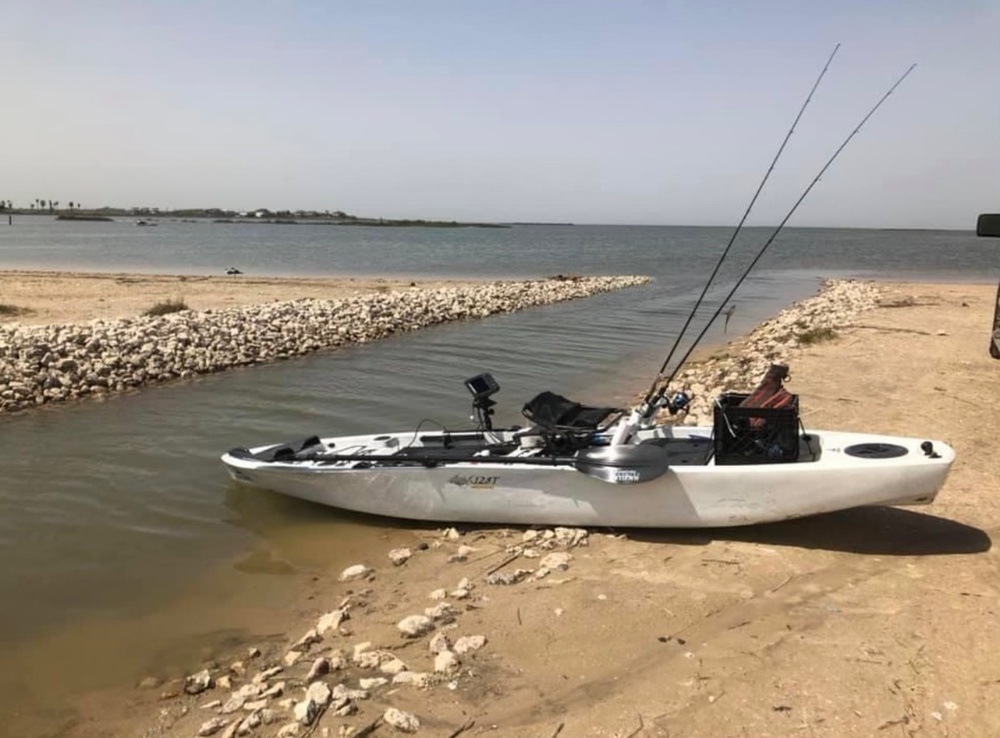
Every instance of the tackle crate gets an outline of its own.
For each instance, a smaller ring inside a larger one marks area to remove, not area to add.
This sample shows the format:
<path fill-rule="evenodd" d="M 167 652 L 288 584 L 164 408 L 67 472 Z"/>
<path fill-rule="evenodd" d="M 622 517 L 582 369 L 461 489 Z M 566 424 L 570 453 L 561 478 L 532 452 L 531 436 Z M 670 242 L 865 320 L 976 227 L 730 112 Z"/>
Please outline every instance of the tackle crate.
<path fill-rule="evenodd" d="M 777 463 L 797 461 L 799 456 L 799 416 L 798 395 L 790 395 L 792 401 L 784 407 L 778 408 L 738 407 L 750 395 L 741 393 L 724 393 L 717 398 L 714 408 L 714 426 L 713 431 L 715 460 L 717 465 Z"/>

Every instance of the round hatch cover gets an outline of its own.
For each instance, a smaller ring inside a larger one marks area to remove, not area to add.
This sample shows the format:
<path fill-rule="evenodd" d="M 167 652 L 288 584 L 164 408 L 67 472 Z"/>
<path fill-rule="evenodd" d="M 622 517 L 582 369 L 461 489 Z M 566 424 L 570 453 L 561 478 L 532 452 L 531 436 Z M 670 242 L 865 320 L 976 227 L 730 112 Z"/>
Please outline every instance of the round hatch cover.
<path fill-rule="evenodd" d="M 880 443 L 862 443 L 849 446 L 844 449 L 844 453 L 850 456 L 871 459 L 886 459 L 900 457 L 906 455 L 909 451 L 904 447 L 896 444 Z"/>

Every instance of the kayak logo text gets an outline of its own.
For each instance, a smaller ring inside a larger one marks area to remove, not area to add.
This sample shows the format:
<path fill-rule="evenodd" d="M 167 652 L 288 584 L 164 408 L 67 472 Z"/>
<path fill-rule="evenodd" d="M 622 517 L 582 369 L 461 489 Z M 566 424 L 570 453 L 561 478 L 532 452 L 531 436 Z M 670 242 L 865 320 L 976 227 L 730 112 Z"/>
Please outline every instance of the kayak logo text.
<path fill-rule="evenodd" d="M 468 476 L 462 475 L 455 475 L 448 480 L 450 483 L 461 487 L 468 486 L 474 489 L 491 489 L 498 483 L 499 476 L 473 475 Z"/>

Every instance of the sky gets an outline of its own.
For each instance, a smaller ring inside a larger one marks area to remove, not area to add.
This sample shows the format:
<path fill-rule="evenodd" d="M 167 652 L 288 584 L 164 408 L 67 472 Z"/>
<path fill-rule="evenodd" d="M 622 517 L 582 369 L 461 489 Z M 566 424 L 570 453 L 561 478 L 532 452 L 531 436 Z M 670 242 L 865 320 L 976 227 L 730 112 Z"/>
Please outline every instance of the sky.
<path fill-rule="evenodd" d="M 737 223 L 831 52 L 841 46 L 747 222 L 778 223 L 858 123 L 912 63 L 918 66 L 845 148 L 788 223 L 803 226 L 972 229 L 978 212 L 1000 211 L 1000 4 L 993 0 L 805 0 L 771 1 L 529 0 L 202 1 L 0 0 L 0 197 L 24 207 L 37 198 L 100 206 L 195 207 L 340 210 L 364 216 L 482 221 L 544 221 L 617 224 L 730 225 Z"/>

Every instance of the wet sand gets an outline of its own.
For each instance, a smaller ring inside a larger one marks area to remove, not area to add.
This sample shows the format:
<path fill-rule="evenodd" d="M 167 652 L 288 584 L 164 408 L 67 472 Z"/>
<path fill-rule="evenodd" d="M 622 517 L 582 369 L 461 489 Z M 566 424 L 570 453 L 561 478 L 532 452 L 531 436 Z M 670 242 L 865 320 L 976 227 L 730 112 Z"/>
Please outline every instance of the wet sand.
<path fill-rule="evenodd" d="M 885 284 L 882 306 L 865 313 L 855 327 L 793 354 L 790 389 L 800 395 L 805 427 L 862 430 L 945 439 L 959 454 L 946 485 L 932 506 L 905 509 L 867 508 L 766 526 L 698 531 L 593 531 L 586 547 L 559 548 L 573 554 L 567 570 L 512 586 L 489 586 L 482 578 L 522 541 L 523 530 L 469 528 L 455 541 L 433 528 L 386 525 L 385 549 L 368 551 L 357 560 L 375 569 L 369 581 L 338 582 L 343 563 L 299 575 L 291 592 L 285 584 L 267 618 L 233 616 L 232 636 L 190 660 L 186 674 L 210 665 L 220 673 L 255 645 L 263 652 L 250 671 L 281 662 L 292 643 L 346 597 L 352 596 L 351 621 L 306 658 L 368 640 L 397 654 L 415 670 L 428 670 L 427 640 L 403 641 L 394 623 L 435 604 L 427 595 L 437 588 L 453 589 L 464 576 L 476 584 L 471 599 L 460 602 L 453 635 L 485 634 L 488 645 L 465 658 L 452 690 L 446 680 L 425 690 L 403 687 L 375 690 L 352 717 L 322 716 L 318 729 L 336 737 L 342 726 L 367 726 L 389 705 L 414 713 L 423 723 L 417 735 L 578 736 L 751 736 L 996 735 L 1000 727 L 1000 578 L 992 538 L 1000 534 L 1000 414 L 1000 363 L 987 355 L 995 287 L 978 285 Z M 198 705 L 228 697 L 229 690 L 215 689 L 194 697 L 168 697 L 179 683 L 173 666 L 149 670 L 157 686 L 90 694 L 56 733 L 77 738 L 114 735 L 190 736 L 214 714 Z M 390 565 L 388 549 L 408 544 L 415 555 L 400 568 Z M 273 737 L 290 716 L 252 733 Z M 291 667 L 286 695 L 302 699 Z M 463 561 L 449 562 L 462 545 L 473 549 Z M 397 734 L 384 724 L 373 735 Z M 505 569 L 533 563 L 521 559 Z"/>

